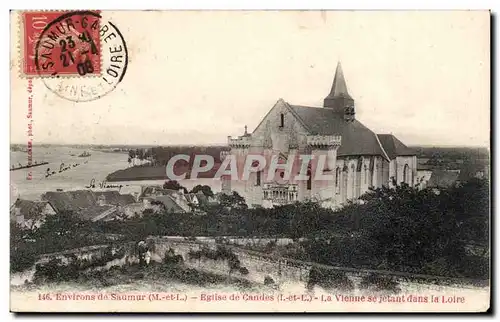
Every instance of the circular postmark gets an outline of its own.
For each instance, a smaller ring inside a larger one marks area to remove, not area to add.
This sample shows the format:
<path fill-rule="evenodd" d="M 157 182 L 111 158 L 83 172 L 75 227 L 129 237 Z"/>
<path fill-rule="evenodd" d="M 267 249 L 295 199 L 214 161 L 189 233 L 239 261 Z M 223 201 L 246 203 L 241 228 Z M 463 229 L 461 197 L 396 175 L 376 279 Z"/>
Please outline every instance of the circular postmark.
<path fill-rule="evenodd" d="M 47 24 L 40 35 L 35 48 L 35 62 L 37 73 L 42 79 L 47 88 L 60 97 L 71 101 L 80 102 L 96 100 L 113 91 L 123 79 L 126 73 L 128 62 L 128 53 L 126 43 L 120 30 L 111 22 L 103 20 L 100 13 L 93 11 L 73 11 L 61 15 Z"/>

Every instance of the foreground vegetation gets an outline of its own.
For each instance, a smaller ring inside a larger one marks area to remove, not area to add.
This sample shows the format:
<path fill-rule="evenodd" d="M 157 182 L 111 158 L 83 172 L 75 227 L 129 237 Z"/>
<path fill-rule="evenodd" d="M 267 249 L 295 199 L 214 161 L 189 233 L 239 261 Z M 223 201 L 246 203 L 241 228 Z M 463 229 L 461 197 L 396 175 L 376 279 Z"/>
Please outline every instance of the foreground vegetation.
<path fill-rule="evenodd" d="M 48 218 L 38 230 L 26 231 L 12 225 L 11 242 L 11 271 L 19 271 L 31 266 L 38 254 L 91 245 L 127 241 L 137 241 L 149 236 L 224 236 L 292 238 L 295 242 L 286 255 L 293 258 L 337 266 L 378 269 L 443 276 L 489 279 L 489 184 L 486 180 L 474 179 L 455 187 L 436 191 L 431 189 L 417 190 L 404 186 L 393 189 L 382 188 L 370 192 L 363 196 L 363 204 L 351 204 L 338 211 L 322 208 L 315 202 L 304 202 L 267 209 L 262 208 L 248 209 L 241 198 L 236 194 L 225 196 L 220 204 L 208 206 L 204 209 L 205 215 L 194 214 L 156 213 L 146 210 L 142 216 L 120 221 L 91 223 L 82 221 L 70 214 L 59 214 Z"/>
<path fill-rule="evenodd" d="M 120 266 L 113 266 L 108 270 L 89 270 L 79 267 L 75 267 L 75 261 L 65 265 L 59 260 L 53 260 L 43 265 L 37 265 L 34 277 L 32 284 L 41 284 L 65 282 L 76 282 L 80 285 L 87 285 L 100 288 L 133 283 L 137 280 L 148 280 L 153 283 L 159 280 L 166 281 L 170 283 L 178 283 L 208 287 L 216 285 L 231 285 L 243 289 L 253 288 L 254 284 L 245 279 L 235 275 L 230 276 L 212 273 L 198 270 L 184 266 L 182 262 L 176 263 L 169 262 L 168 259 L 161 263 L 152 262 L 146 267 L 136 263 L 131 263 Z"/>

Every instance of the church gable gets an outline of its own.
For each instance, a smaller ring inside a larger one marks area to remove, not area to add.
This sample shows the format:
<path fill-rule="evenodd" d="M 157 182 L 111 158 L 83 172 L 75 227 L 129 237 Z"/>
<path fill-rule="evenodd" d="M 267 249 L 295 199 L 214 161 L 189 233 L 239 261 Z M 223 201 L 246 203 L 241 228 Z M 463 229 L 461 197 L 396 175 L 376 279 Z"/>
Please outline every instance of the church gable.
<path fill-rule="evenodd" d="M 276 150 L 281 150 L 284 148 L 295 148 L 302 144 L 306 140 L 305 137 L 309 132 L 306 128 L 303 123 L 290 108 L 287 103 L 280 99 L 276 103 L 262 120 L 252 134 L 252 138 L 255 142 L 259 142 L 261 146 L 272 148 Z"/>

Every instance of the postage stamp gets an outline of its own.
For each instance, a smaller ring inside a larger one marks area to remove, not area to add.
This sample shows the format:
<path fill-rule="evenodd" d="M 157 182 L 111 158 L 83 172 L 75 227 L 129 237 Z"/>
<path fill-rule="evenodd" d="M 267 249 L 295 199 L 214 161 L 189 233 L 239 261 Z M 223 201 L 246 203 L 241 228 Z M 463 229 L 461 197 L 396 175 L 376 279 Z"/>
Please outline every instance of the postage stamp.
<path fill-rule="evenodd" d="M 491 306 L 491 250 L 490 11 L 128 11 L 68 10 L 51 12 L 11 11 L 10 194 L 10 310 L 16 312 L 273 312 L 487 312 Z"/>
<path fill-rule="evenodd" d="M 72 101 L 81 102 L 99 99 L 115 89 L 122 80 L 126 72 L 128 63 L 128 54 L 124 37 L 114 24 L 104 19 L 100 11 L 58 11 L 54 12 L 36 11 L 21 12 L 22 31 L 21 52 L 21 75 L 27 77 L 37 77 L 41 79 L 47 88 L 60 97 Z"/>
<path fill-rule="evenodd" d="M 21 27 L 23 40 L 21 44 L 22 59 L 22 75 L 34 77 L 70 75 L 70 76 L 101 75 L 101 45 L 99 33 L 100 25 L 100 16 L 98 11 L 76 12 L 32 11 L 26 11 L 21 14 L 22 20 Z"/>

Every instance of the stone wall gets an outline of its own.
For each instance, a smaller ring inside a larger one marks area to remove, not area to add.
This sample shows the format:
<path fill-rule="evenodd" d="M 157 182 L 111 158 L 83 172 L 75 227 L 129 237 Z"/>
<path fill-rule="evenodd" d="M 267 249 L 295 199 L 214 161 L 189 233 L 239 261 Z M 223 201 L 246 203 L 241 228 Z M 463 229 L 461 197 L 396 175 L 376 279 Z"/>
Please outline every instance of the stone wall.
<path fill-rule="evenodd" d="M 266 276 L 271 277 L 278 285 L 289 282 L 307 282 L 310 270 L 314 266 L 327 271 L 336 271 L 345 273 L 347 277 L 356 283 L 363 277 L 373 273 L 385 277 L 391 277 L 398 281 L 419 280 L 429 283 L 442 282 L 459 284 L 468 283 L 478 283 L 478 281 L 467 281 L 463 279 L 438 277 L 434 276 L 386 271 L 337 267 L 290 259 L 276 257 L 264 253 L 228 246 L 239 259 L 242 267 L 248 268 L 248 274 L 245 275 L 235 271 L 231 272 L 227 260 L 213 260 L 205 258 L 194 259 L 189 256 L 189 252 L 200 250 L 204 247 L 215 250 L 217 245 L 213 243 L 194 242 L 163 237 L 147 238 L 146 242 L 149 246 L 152 261 L 161 262 L 170 248 L 178 255 L 182 255 L 185 266 L 202 271 L 223 275 L 237 276 L 256 283 L 263 283 Z M 46 263 L 52 259 L 57 258 L 67 264 L 74 256 L 81 260 L 86 259 L 90 261 L 96 260 L 103 256 L 110 245 L 98 245 L 45 255 L 41 256 L 37 263 Z M 102 266 L 92 268 L 92 270 L 106 270 L 115 265 L 122 266 L 126 264 L 140 262 L 133 242 L 113 246 L 113 251 L 125 250 L 125 256 L 108 262 Z M 11 278 L 11 284 L 21 284 L 25 281 L 31 281 L 34 274 L 34 267 L 24 272 L 13 274 Z"/>

